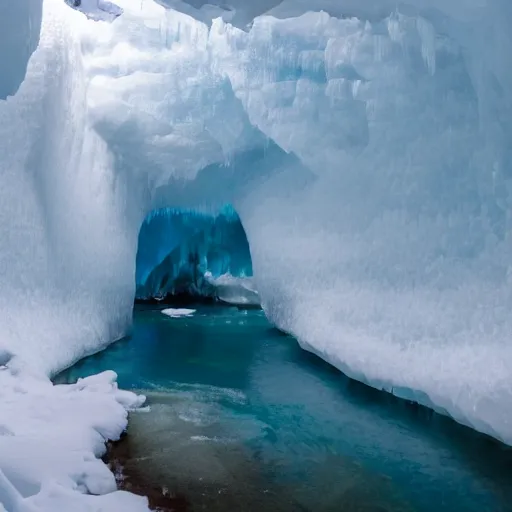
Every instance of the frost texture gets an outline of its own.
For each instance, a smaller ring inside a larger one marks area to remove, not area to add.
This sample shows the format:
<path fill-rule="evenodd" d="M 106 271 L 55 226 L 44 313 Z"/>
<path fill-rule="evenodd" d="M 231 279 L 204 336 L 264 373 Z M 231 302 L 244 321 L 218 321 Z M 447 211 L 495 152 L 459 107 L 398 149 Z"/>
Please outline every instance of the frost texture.
<path fill-rule="evenodd" d="M 115 154 L 120 174 L 149 182 L 146 207 L 204 208 L 230 202 L 239 213 L 251 246 L 256 286 L 267 314 L 278 326 L 294 334 L 305 348 L 312 350 L 356 378 L 451 414 L 459 421 L 511 442 L 511 418 L 506 406 L 512 398 L 512 384 L 505 362 L 510 354 L 509 337 L 512 327 L 507 311 L 512 302 L 509 277 L 510 145 L 510 74 L 500 65 L 509 58 L 501 52 L 508 38 L 505 24 L 490 37 L 488 28 L 511 10 L 497 1 L 486 6 L 465 2 L 464 9 L 428 9 L 419 2 L 397 10 L 372 12 L 369 5 L 349 4 L 350 12 L 361 18 L 335 18 L 326 13 L 309 13 L 287 20 L 286 13 L 300 14 L 299 2 L 285 2 L 275 8 L 281 19 L 261 16 L 245 32 L 218 19 L 209 26 L 147 2 L 140 11 L 122 2 L 126 15 L 106 30 L 86 59 L 92 80 L 88 99 L 95 128 Z"/>
<path fill-rule="evenodd" d="M 207 14 L 202 5 L 180 5 L 197 19 L 151 2 L 118 1 L 125 13 L 112 24 L 91 22 L 59 0 L 45 0 L 40 44 L 29 63 L 26 79 L 15 95 L 0 103 L 0 296 L 2 353 L 12 354 L 20 367 L 50 374 L 122 335 L 128 327 L 133 296 L 138 231 L 149 211 L 161 208 L 215 210 L 228 203 L 234 206 L 248 235 L 256 285 L 267 314 L 279 327 L 294 334 L 303 345 L 356 378 L 443 411 L 462 422 L 512 444 L 512 377 L 506 363 L 511 360 L 512 304 L 510 219 L 511 201 L 512 68 L 510 64 L 512 5 L 508 0 L 411 0 L 403 2 L 325 1 L 325 13 L 304 12 L 324 5 L 301 0 L 288 0 L 266 7 L 275 16 L 259 16 L 249 28 L 244 19 L 254 15 L 238 1 L 238 28 Z M 10 72 L 0 80 L 3 97 L 15 93 L 33 43 L 15 45 L 16 32 L 0 31 L 0 63 Z M 19 27 L 32 27 L 30 42 L 37 40 L 37 27 L 26 20 L 38 15 L 38 3 L 26 0 L 9 7 Z M 35 6 L 25 17 L 19 6 Z"/>

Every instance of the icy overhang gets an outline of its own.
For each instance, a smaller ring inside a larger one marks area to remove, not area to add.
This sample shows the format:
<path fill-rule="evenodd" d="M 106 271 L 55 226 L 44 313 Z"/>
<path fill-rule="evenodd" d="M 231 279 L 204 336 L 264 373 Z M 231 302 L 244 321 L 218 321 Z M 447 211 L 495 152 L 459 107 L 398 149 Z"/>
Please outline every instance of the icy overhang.
<path fill-rule="evenodd" d="M 324 11 L 334 17 L 354 17 L 364 20 L 374 21 L 383 19 L 394 11 L 407 12 L 411 14 L 421 14 L 437 12 L 462 21 L 474 20 L 481 15 L 481 11 L 488 8 L 492 2 L 484 0 L 455 0 L 451 2 L 440 0 L 406 0 L 402 1 L 388 0 L 261 0 L 256 2 L 252 0 L 155 0 L 166 8 L 182 12 L 202 21 L 210 22 L 215 18 L 220 17 L 238 27 L 243 27 L 251 23 L 256 17 L 267 14 L 281 19 L 295 17 L 311 11 L 317 12 Z"/>

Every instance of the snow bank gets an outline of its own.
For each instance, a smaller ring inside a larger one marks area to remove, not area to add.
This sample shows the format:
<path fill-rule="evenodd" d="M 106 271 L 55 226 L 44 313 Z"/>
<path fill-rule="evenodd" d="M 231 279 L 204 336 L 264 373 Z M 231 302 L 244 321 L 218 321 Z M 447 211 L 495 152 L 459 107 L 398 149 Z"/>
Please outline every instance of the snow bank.
<path fill-rule="evenodd" d="M 143 498 L 116 491 L 116 484 L 114 476 L 99 458 L 104 454 L 106 440 L 117 440 L 127 424 L 127 411 L 140 406 L 145 401 L 145 397 L 118 390 L 114 372 L 108 372 L 81 380 L 75 385 L 54 386 L 47 379 L 32 375 L 16 367 L 16 361 L 12 360 L 0 369 L 0 503 L 10 512 L 29 512 L 57 510 L 90 511 L 124 510 L 131 511 L 148 511 L 147 501 Z"/>

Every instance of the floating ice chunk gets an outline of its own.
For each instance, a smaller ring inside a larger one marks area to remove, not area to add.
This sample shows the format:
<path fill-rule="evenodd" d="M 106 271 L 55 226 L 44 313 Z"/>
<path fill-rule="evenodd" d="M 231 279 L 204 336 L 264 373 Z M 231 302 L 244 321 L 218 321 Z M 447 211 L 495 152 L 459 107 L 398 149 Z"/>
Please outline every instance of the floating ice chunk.
<path fill-rule="evenodd" d="M 203 442 L 215 442 L 217 443 L 222 442 L 224 441 L 220 438 L 216 437 L 210 437 L 202 435 L 195 435 L 190 437 L 191 442 L 192 441 Z"/>
<path fill-rule="evenodd" d="M 193 309 L 167 308 L 169 309 L 162 310 L 162 313 L 167 316 L 174 318 L 185 317 L 189 317 L 193 315 L 193 314 L 197 311 Z"/>

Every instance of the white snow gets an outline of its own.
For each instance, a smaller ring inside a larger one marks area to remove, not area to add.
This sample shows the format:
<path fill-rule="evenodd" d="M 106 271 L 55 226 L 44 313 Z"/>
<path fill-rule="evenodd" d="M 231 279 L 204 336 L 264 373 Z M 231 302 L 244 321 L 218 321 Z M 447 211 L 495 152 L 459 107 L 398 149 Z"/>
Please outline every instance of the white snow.
<path fill-rule="evenodd" d="M 262 306 L 273 323 L 295 335 L 301 343 L 355 378 L 434 407 L 477 429 L 512 444 L 512 378 L 507 362 L 512 360 L 512 304 L 510 216 L 512 209 L 512 68 L 510 64 L 512 5 L 508 0 L 421 0 L 393 1 L 283 0 L 258 3 L 237 1 L 233 19 L 244 31 L 214 17 L 219 1 L 210 10 L 175 1 L 198 19 L 147 0 L 118 0 L 124 14 L 111 23 L 93 22 L 60 0 L 44 0 L 41 26 L 41 1 L 19 0 L 0 5 L 0 368 L 0 501 L 6 510 L 123 510 L 147 505 L 140 499 L 111 493 L 95 498 L 80 493 L 113 491 L 112 479 L 95 459 L 106 436 L 119 436 L 135 396 L 119 394 L 109 375 L 82 387 L 52 387 L 47 377 L 126 334 L 131 320 L 138 231 L 147 213 L 160 207 L 213 209 L 228 203 L 235 207 L 247 233 Z M 28 461 L 32 451 L 41 461 L 56 456 L 44 479 L 42 464 Z"/>
<path fill-rule="evenodd" d="M 115 372 L 108 372 L 80 380 L 74 385 L 53 385 L 45 377 L 32 375 L 25 370 L 16 367 L 16 360 L 11 360 L 0 372 L 0 501 L 9 512 L 25 512 L 66 510 L 89 511 L 112 510 L 111 506 L 116 503 L 123 504 L 123 510 L 134 511 L 148 511 L 147 501 L 143 498 L 116 491 L 116 483 L 113 474 L 99 458 L 104 454 L 106 440 L 117 440 L 127 424 L 127 411 L 142 406 L 146 397 L 117 389 Z"/>
<path fill-rule="evenodd" d="M 43 512 L 53 511 L 93 512 L 118 510 L 140 512 L 148 510 L 147 499 L 117 491 L 114 477 L 99 457 L 104 453 L 106 440 L 119 438 L 127 423 L 127 410 L 139 406 L 145 399 L 117 389 L 114 373 L 108 373 L 86 379 L 72 386 L 53 386 L 48 377 L 122 335 L 129 323 L 133 286 L 125 274 L 105 269 L 103 279 L 101 268 L 127 237 L 116 225 L 116 208 L 112 203 L 115 193 L 104 185 L 109 174 L 107 151 L 103 142 L 87 128 L 85 96 L 86 84 L 78 39 L 74 37 L 86 19 L 60 1 L 45 1 L 39 46 L 29 62 L 30 54 L 38 44 L 41 22 L 41 2 L 36 0 L 18 0 L 14 2 L 2 2 L 0 8 L 0 111 L 0 310 L 3 314 L 0 329 L 0 508 L 9 512 Z M 109 280 L 117 290 L 101 299 L 100 279 Z M 94 243 L 97 226 L 111 214 L 112 218 Z M 21 84 L 26 67 L 28 76 Z"/>
<path fill-rule="evenodd" d="M 161 313 L 172 318 L 189 317 L 193 315 L 197 311 L 193 309 L 177 308 L 168 308 L 161 311 Z"/>

